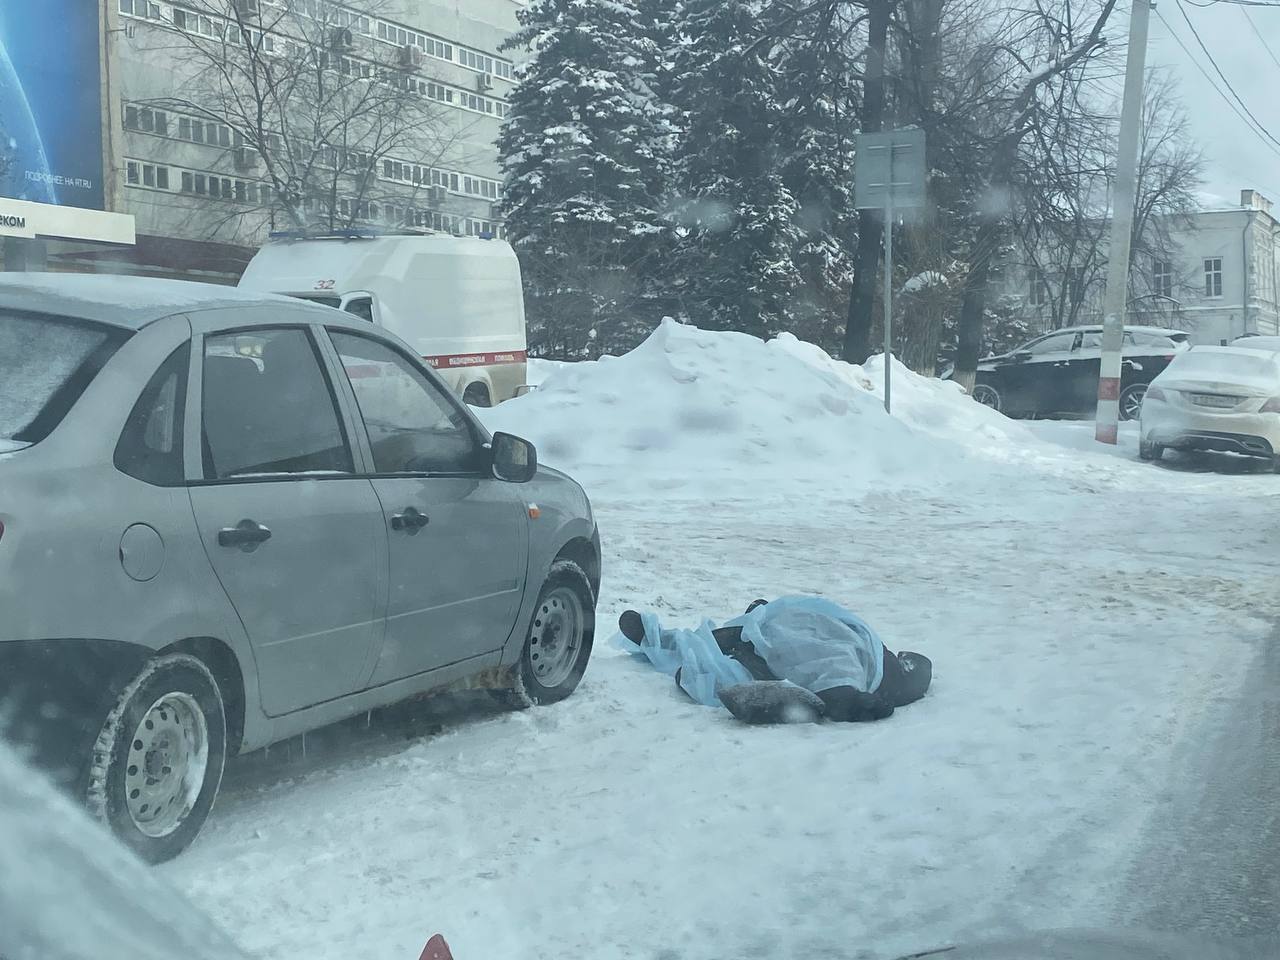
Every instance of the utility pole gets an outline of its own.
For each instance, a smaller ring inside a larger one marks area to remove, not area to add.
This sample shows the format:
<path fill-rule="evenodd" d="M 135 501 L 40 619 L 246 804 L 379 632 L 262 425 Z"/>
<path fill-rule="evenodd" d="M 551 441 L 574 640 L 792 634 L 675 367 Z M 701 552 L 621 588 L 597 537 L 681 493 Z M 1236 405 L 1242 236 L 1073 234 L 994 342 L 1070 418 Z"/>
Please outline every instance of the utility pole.
<path fill-rule="evenodd" d="M 1141 130 L 1145 63 L 1151 0 L 1132 0 L 1126 74 L 1118 146 L 1116 179 L 1112 202 L 1112 216 L 1108 269 L 1104 303 L 1104 324 L 1095 435 L 1097 441 L 1114 445 L 1118 441 L 1119 398 L 1121 386 L 1123 336 L 1126 311 L 1133 217 L 1136 200 L 1136 170 Z"/>

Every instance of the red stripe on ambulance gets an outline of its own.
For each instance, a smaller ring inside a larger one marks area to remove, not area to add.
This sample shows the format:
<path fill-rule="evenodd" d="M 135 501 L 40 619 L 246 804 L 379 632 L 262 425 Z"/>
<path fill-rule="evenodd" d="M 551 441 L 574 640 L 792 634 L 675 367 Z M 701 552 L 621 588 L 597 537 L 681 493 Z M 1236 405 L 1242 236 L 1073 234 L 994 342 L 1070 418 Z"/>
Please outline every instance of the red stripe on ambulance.
<path fill-rule="evenodd" d="M 436 368 L 454 368 L 518 363 L 527 362 L 527 351 L 509 351 L 508 352 L 436 356 L 423 357 L 429 364 Z"/>

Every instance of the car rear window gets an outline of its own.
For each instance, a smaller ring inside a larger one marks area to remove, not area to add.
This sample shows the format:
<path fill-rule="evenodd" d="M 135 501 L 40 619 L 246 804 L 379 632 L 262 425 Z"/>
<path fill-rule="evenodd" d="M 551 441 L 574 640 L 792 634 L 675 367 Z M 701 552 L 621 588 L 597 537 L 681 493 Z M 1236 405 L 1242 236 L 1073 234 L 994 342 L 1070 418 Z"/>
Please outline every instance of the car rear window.
<path fill-rule="evenodd" d="M 128 337 L 128 331 L 75 319 L 0 310 L 0 439 L 31 443 L 40 441 L 53 430 L 111 356 Z"/>
<path fill-rule="evenodd" d="M 1202 352 L 1194 349 L 1180 354 L 1170 365 L 1169 371 L 1185 376 L 1208 377 L 1216 379 L 1228 379 L 1233 376 L 1242 376 L 1252 378 L 1280 377 L 1280 368 L 1272 358 L 1243 352 Z"/>

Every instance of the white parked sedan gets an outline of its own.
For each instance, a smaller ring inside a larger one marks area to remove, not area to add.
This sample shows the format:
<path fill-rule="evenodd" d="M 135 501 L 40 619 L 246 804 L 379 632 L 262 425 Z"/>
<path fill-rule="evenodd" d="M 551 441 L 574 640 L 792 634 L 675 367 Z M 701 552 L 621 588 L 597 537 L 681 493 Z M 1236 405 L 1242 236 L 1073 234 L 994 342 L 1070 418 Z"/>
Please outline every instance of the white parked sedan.
<path fill-rule="evenodd" d="M 1158 460 L 1166 449 L 1225 451 L 1272 460 L 1280 473 L 1280 352 L 1233 347 L 1196 347 L 1179 355 L 1150 385 L 1142 405 L 1140 429 L 1140 456 L 1146 460 Z"/>

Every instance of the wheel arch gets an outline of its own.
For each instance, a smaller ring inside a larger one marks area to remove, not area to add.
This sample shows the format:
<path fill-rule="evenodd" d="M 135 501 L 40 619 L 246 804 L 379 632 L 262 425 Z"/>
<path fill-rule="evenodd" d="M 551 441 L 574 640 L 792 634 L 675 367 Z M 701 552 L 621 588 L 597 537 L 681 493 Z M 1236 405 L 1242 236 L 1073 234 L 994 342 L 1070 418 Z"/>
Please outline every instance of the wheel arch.
<path fill-rule="evenodd" d="M 598 600 L 601 580 L 601 564 L 599 554 L 593 542 L 585 537 L 574 537 L 564 544 L 554 557 L 553 561 L 568 560 L 579 566 L 587 576 L 594 596 Z"/>
<path fill-rule="evenodd" d="M 493 405 L 494 389 L 487 372 L 477 370 L 465 376 L 465 383 L 459 392 L 465 403 L 484 407 L 489 407 Z M 473 404 L 473 401 L 467 399 L 468 395 L 472 394 L 473 390 L 478 391 L 482 390 L 486 403 L 480 404 Z"/>
<path fill-rule="evenodd" d="M 177 641 L 157 652 L 159 656 L 172 653 L 186 653 L 196 657 L 207 667 L 217 683 L 223 698 L 227 729 L 226 736 L 228 756 L 233 756 L 240 751 L 244 738 L 246 715 L 245 675 L 238 658 L 230 645 L 223 641 L 212 637 L 192 637 Z"/>

